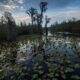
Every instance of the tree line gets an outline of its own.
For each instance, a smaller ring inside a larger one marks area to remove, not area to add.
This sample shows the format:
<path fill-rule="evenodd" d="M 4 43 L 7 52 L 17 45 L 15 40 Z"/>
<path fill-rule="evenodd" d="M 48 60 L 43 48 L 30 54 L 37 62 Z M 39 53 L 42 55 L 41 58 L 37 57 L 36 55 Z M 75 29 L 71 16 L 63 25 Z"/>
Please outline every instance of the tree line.
<path fill-rule="evenodd" d="M 56 32 L 68 32 L 74 34 L 79 34 L 80 32 L 80 20 L 76 20 L 74 17 L 72 20 L 68 20 L 68 23 L 67 21 L 63 21 L 62 23 L 55 22 L 57 23 L 51 25 L 49 29 L 52 34 L 54 34 Z"/>

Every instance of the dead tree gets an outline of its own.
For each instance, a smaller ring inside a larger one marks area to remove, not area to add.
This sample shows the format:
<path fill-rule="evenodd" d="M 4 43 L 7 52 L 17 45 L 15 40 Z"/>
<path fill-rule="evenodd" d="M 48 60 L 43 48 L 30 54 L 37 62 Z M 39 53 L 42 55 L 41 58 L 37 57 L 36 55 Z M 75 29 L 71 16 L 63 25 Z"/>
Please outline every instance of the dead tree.
<path fill-rule="evenodd" d="M 45 29 L 46 41 L 47 42 L 48 30 L 47 26 L 50 21 L 50 17 L 49 19 L 46 15 L 45 20 Z"/>

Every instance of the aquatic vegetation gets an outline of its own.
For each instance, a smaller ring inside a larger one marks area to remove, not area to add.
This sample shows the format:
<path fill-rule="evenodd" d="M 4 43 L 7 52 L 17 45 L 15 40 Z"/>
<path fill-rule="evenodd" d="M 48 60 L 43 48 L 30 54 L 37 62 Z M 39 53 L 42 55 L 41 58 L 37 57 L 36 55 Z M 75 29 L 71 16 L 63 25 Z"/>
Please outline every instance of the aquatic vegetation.
<path fill-rule="evenodd" d="M 5 72 L 2 70 L 0 70 L 0 78 L 3 78 L 5 76 Z"/>
<path fill-rule="evenodd" d="M 80 76 L 76 75 L 72 75 L 74 76 L 71 76 L 71 78 L 76 80 L 80 80 Z"/>
<path fill-rule="evenodd" d="M 80 57 L 80 50 L 77 50 L 76 54 Z"/>
<path fill-rule="evenodd" d="M 17 80 L 16 77 L 12 76 L 11 75 L 10 80 Z"/>
<path fill-rule="evenodd" d="M 41 75 L 45 72 L 43 70 L 39 70 L 38 73 L 40 75 Z"/>
<path fill-rule="evenodd" d="M 32 80 L 34 80 L 38 78 L 38 74 L 34 74 L 32 77 Z"/>
<path fill-rule="evenodd" d="M 62 77 L 64 79 L 66 79 L 67 78 L 65 74 L 63 74 Z"/>
<path fill-rule="evenodd" d="M 23 80 L 29 78 L 31 80 L 58 80 L 60 76 L 61 79 L 65 79 L 66 80 L 68 76 L 68 73 L 71 74 L 76 71 L 76 69 L 80 70 L 80 63 L 76 59 L 77 63 L 75 62 L 74 61 L 75 57 L 77 59 L 79 59 L 79 53 L 78 55 L 76 49 L 73 54 L 72 51 L 74 46 L 75 47 L 76 44 L 70 40 L 69 42 L 65 40 L 67 39 L 58 40 L 58 39 L 54 41 L 50 39 L 49 38 L 49 42 L 47 44 L 43 41 L 39 41 L 39 43 L 38 41 L 35 43 L 35 40 L 30 42 L 29 41 L 27 42 L 26 40 L 12 43 L 4 43 L 3 46 L 1 44 L 0 47 L 1 49 L 0 50 L 1 54 L 0 52 L 0 59 L 1 67 L 0 65 L 1 70 L 4 70 L 0 72 L 0 77 L 4 77 L 5 75 L 7 76 L 9 72 L 10 74 L 15 71 L 15 74 L 16 74 L 18 78 L 17 79 L 15 75 L 9 77 L 12 80 L 18 80 L 22 79 Z M 74 79 L 79 79 L 79 76 L 76 75 L 75 77 L 71 75 L 68 77 Z M 73 44 L 69 44 L 70 42 L 75 44 L 74 45 L 73 47 Z M 19 47 L 22 47 L 23 45 L 23 49 Z M 11 70 L 12 72 L 10 73 Z M 36 44 L 38 43 L 38 45 Z M 35 46 L 33 45 L 35 44 Z M 39 45 L 40 43 L 40 47 Z M 6 72 L 7 74 L 5 74 Z"/>
<path fill-rule="evenodd" d="M 52 78 L 52 80 L 59 80 L 56 78 Z"/>
<path fill-rule="evenodd" d="M 75 70 L 73 69 L 68 67 L 68 68 L 65 69 L 65 73 L 72 72 Z"/>

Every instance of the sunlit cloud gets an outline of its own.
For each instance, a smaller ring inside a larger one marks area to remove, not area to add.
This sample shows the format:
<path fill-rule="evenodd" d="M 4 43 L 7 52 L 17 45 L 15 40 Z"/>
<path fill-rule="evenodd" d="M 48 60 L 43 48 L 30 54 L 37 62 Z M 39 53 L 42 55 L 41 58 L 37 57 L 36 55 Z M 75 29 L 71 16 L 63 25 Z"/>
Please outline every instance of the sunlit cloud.
<path fill-rule="evenodd" d="M 5 10 L 9 10 L 9 11 L 13 10 L 18 7 L 17 5 L 13 5 L 9 4 L 11 5 L 8 4 L 7 5 L 3 5 L 3 6 Z"/>
<path fill-rule="evenodd" d="M 14 16 L 16 22 L 18 25 L 21 21 L 22 22 L 30 23 L 31 19 L 29 16 L 24 15 L 20 15 L 18 16 Z"/>
<path fill-rule="evenodd" d="M 24 0 L 6 0 L 6 4 L 5 1 L 5 0 L 1 1 L 0 2 L 0 8 L 2 8 L 4 10 L 11 11 L 18 8 L 21 9 L 23 9 L 23 6 L 22 6 L 24 2 Z M 20 7 L 22 8 L 19 8 Z"/>
<path fill-rule="evenodd" d="M 19 21 L 23 21 L 30 20 L 30 17 L 28 16 L 16 16 L 15 18 Z"/>
<path fill-rule="evenodd" d="M 23 4 L 24 2 L 24 0 L 17 0 L 18 3 Z"/>

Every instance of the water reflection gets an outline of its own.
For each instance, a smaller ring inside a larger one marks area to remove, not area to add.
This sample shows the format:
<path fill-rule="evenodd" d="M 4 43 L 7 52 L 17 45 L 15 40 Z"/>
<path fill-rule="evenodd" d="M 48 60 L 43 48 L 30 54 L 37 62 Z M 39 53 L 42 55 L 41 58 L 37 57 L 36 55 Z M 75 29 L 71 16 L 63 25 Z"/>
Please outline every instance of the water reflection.
<path fill-rule="evenodd" d="M 59 54 L 63 53 L 67 55 L 73 55 L 76 51 L 75 46 L 74 48 L 73 43 L 70 39 L 66 38 L 67 39 L 62 38 L 56 39 L 55 37 L 50 39 L 50 43 L 46 43 L 48 44 L 44 43 L 42 47 L 43 47 L 44 50 L 46 55 L 52 52 Z M 33 47 L 35 46 L 37 50 L 38 45 L 39 47 L 39 42 L 37 41 L 28 41 L 28 42 L 24 44 L 22 43 L 20 43 L 19 49 L 19 53 L 21 53 L 21 52 L 26 54 L 31 55 L 33 52 L 35 48 Z M 79 43 L 80 44 L 78 41 L 77 44 L 74 45 L 77 45 L 78 50 L 80 47 Z"/>
<path fill-rule="evenodd" d="M 40 42 L 39 39 L 33 40 L 27 40 L 16 42 L 16 45 L 14 44 L 15 45 L 11 44 L 8 46 L 8 44 L 5 48 L 4 46 L 2 50 L 1 48 L 1 53 L 0 57 L 4 56 L 6 52 L 7 54 L 11 53 L 12 50 L 16 50 L 17 52 L 17 60 L 25 60 L 33 57 L 32 56 L 32 55 L 34 52 L 36 50 L 40 47 L 38 46 L 42 44 L 42 47 L 44 51 L 44 54 L 47 55 L 51 53 L 52 52 L 56 53 L 57 54 L 63 54 L 61 53 L 68 55 L 74 55 L 77 49 L 78 51 L 80 48 L 80 42 L 78 41 L 77 40 L 74 47 L 73 44 L 74 43 L 71 38 L 70 40 L 67 36 L 67 38 L 59 38 L 53 37 L 55 38 L 50 37 L 49 40 L 48 44 L 47 42 L 46 44 L 44 40 L 41 44 L 41 40 Z M 43 39 L 45 39 L 44 37 Z"/>
<path fill-rule="evenodd" d="M 50 70 L 52 65 L 54 67 L 56 63 L 57 66 L 55 67 L 58 68 L 60 64 L 65 67 L 67 68 L 66 64 L 67 66 L 68 61 L 72 63 L 75 62 L 77 62 L 77 64 L 80 60 L 80 58 L 76 56 L 76 53 L 79 49 L 80 51 L 80 43 L 78 39 L 78 42 L 76 38 L 75 42 L 73 39 L 69 38 L 63 38 L 49 37 L 48 41 L 46 44 L 45 40 L 40 41 L 39 39 L 33 40 L 27 40 L 19 41 L 12 43 L 7 44 L 7 42 L 4 47 L 4 45 L 0 46 L 1 50 L 0 50 L 1 52 L 0 57 L 0 61 L 1 65 L 0 66 L 0 70 L 4 71 L 3 70 L 10 76 L 10 74 L 11 76 L 13 72 L 18 72 L 24 68 L 23 65 L 25 65 L 27 69 L 25 70 L 29 70 L 28 73 L 28 74 L 33 72 L 32 71 L 33 69 L 32 68 L 37 68 L 33 65 L 35 64 L 37 66 L 40 62 L 41 64 L 39 65 L 43 66 L 45 72 L 46 72 L 45 69 L 48 70 L 48 66 L 49 67 L 50 67 L 49 71 Z M 46 58 L 45 59 L 45 63 L 44 60 L 44 55 L 49 58 Z M 71 66 L 73 67 L 74 65 L 75 64 L 71 65 L 73 64 L 69 65 L 68 66 L 72 67 Z M 15 63 L 13 66 L 14 61 Z M 65 53 L 66 55 L 66 56 L 64 55 Z M 13 74 L 14 75 L 17 73 Z M 43 39 L 45 39 L 44 37 Z M 66 57 L 67 55 L 67 59 Z M 53 62 L 54 64 L 52 64 Z M 66 65 L 64 65 L 65 63 Z M 47 68 L 45 68 L 46 66 Z M 35 69 L 34 70 L 35 73 Z M 46 60 L 47 59 L 47 62 Z M 53 68 L 52 69 L 53 71 Z M 22 75 L 22 72 L 21 73 Z"/>

